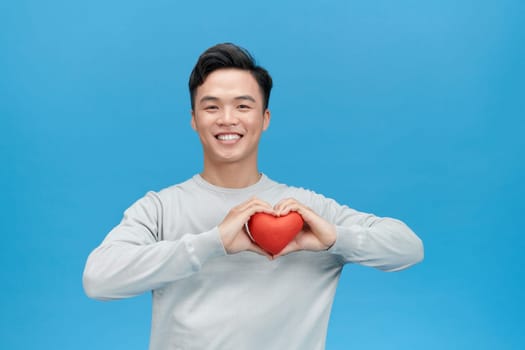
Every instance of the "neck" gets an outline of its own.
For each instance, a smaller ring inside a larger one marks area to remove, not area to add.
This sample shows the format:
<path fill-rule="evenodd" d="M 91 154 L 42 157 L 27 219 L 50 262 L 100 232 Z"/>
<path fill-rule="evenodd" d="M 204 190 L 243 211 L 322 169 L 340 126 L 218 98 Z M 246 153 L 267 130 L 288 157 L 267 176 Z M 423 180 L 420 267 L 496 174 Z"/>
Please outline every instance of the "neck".
<path fill-rule="evenodd" d="M 220 167 L 216 167 L 210 164 L 205 163 L 203 172 L 201 174 L 202 178 L 213 185 L 226 188 L 245 188 L 258 182 L 261 176 L 256 165 L 251 167 L 242 166 L 239 164 L 234 163 L 227 165 L 222 164 Z"/>

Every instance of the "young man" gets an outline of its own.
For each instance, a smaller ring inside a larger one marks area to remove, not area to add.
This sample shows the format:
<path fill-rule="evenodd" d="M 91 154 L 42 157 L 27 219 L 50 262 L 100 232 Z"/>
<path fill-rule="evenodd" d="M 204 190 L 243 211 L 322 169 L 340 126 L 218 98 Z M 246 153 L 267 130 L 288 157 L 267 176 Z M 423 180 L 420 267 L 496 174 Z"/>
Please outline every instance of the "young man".
<path fill-rule="evenodd" d="M 272 81 L 267 71 L 256 65 L 248 52 L 232 44 L 218 44 L 201 55 L 190 77 L 189 83 L 192 108 L 191 125 L 200 137 L 204 156 L 203 172 L 184 182 L 157 192 L 150 192 L 126 210 L 122 221 L 89 256 L 83 278 L 85 291 L 91 297 L 104 300 L 130 297 L 149 291 L 153 291 L 153 307 L 150 349 L 324 349 L 328 320 L 339 276 L 345 263 L 356 263 L 388 271 L 402 270 L 423 259 L 423 243 L 406 225 L 397 220 L 358 212 L 313 192 L 275 182 L 259 171 L 257 165 L 258 146 L 261 135 L 269 126 L 270 116 L 268 105 Z M 304 221 L 304 228 L 278 255 L 272 256 L 253 242 L 245 229 L 245 223 L 256 213 L 262 212 L 282 217 L 292 211 L 300 214 Z"/>

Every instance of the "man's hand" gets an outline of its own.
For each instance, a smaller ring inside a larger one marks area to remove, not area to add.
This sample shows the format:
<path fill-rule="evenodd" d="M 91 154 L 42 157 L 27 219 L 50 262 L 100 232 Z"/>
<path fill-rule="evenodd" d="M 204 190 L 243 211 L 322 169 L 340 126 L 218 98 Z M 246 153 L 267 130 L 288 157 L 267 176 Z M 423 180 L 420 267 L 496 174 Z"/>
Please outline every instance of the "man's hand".
<path fill-rule="evenodd" d="M 272 257 L 266 252 L 254 243 L 252 241 L 245 231 L 245 224 L 254 213 L 262 212 L 274 215 L 276 214 L 273 208 L 268 203 L 256 198 L 253 198 L 231 209 L 230 211 L 218 226 L 219 232 L 225 249 L 228 254 L 234 254 L 243 251 L 251 251 L 265 256 L 271 259 Z"/>
<path fill-rule="evenodd" d="M 318 215 L 311 209 L 305 206 L 293 198 L 289 198 L 281 201 L 274 206 L 275 214 L 279 216 L 285 215 L 294 210 L 301 215 L 305 223 L 302 231 L 277 255 L 273 257 L 275 258 L 295 251 L 302 250 L 319 251 L 328 249 L 335 243 L 336 237 L 336 227 Z"/>

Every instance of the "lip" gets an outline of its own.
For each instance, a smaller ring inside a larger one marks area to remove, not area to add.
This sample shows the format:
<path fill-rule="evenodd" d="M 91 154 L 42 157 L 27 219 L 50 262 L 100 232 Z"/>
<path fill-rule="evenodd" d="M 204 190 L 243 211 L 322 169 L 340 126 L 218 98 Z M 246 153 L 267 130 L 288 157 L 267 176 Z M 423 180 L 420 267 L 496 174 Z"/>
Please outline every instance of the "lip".
<path fill-rule="evenodd" d="M 243 134 L 229 131 L 230 132 L 221 132 L 214 135 L 214 136 L 220 143 L 227 144 L 233 144 L 237 142 L 243 138 Z M 222 136 L 226 136 L 227 135 L 231 135 L 235 137 L 223 139 L 219 138 Z"/>

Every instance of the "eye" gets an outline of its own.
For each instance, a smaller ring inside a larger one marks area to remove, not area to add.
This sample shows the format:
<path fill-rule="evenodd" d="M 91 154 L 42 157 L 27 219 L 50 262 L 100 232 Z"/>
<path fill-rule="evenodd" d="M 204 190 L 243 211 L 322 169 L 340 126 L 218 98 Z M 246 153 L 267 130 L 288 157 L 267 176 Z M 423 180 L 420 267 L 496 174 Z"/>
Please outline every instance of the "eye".
<path fill-rule="evenodd" d="M 243 104 L 242 104 L 238 106 L 238 109 L 243 110 L 247 110 L 251 109 L 251 106 Z"/>
<path fill-rule="evenodd" d="M 214 105 L 207 105 L 209 106 L 205 106 L 204 109 L 204 110 L 209 111 L 213 111 L 218 110 L 218 106 Z"/>

